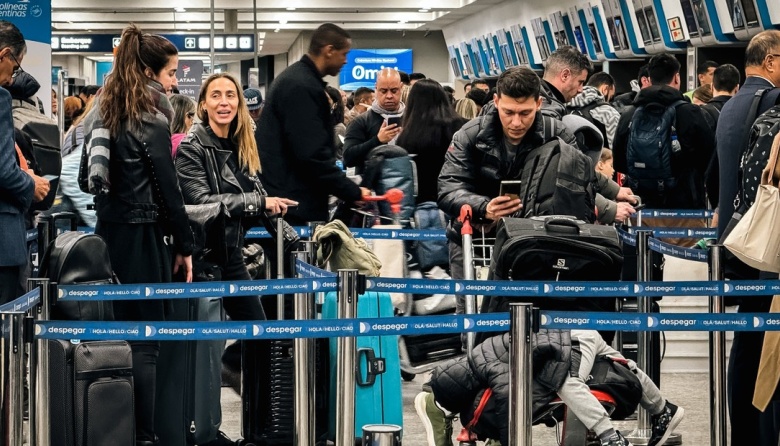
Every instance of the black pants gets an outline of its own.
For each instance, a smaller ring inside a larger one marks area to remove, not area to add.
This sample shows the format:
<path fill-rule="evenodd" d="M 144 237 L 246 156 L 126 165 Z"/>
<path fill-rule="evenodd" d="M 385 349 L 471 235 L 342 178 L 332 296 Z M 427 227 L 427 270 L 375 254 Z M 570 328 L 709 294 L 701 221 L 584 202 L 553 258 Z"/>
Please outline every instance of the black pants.
<path fill-rule="evenodd" d="M 778 431 L 780 431 L 780 404 L 772 401 L 763 414 L 752 405 L 754 390 L 763 343 L 764 332 L 735 332 L 727 372 L 727 388 L 731 434 L 730 444 L 734 446 L 743 445 L 774 446 L 778 445 Z M 771 304 L 772 296 L 744 297 L 739 307 L 739 313 L 763 313 L 768 312 Z M 761 279 L 777 279 L 777 274 L 770 275 L 762 273 Z"/>
<path fill-rule="evenodd" d="M 227 315 L 234 321 L 249 320 L 265 320 L 266 316 L 261 303 L 260 296 L 245 296 L 240 297 L 223 297 L 223 306 Z M 243 259 L 241 248 L 235 248 L 230 251 L 227 264 L 223 269 L 222 280 L 226 281 L 243 280 L 251 280 Z M 241 368 L 241 347 L 244 341 L 233 343 L 227 347 L 223 355 L 222 359 L 225 366 L 234 371 L 239 371 Z"/>

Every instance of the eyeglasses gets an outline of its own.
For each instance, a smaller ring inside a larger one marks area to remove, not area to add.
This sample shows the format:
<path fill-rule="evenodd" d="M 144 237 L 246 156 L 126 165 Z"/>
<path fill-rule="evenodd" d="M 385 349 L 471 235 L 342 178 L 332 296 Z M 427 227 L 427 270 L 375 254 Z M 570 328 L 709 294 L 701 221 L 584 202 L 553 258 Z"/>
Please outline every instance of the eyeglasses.
<path fill-rule="evenodd" d="M 20 73 L 24 71 L 21 66 L 21 65 L 13 54 L 13 52 L 9 50 L 9 54 L 16 65 L 14 69 L 12 74 L 12 78 L 16 78 Z"/>

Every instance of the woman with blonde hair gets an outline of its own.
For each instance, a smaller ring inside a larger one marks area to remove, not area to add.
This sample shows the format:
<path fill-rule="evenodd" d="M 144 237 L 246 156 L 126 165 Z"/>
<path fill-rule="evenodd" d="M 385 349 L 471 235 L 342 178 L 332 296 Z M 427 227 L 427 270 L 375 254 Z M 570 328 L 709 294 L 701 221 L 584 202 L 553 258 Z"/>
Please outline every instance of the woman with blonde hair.
<path fill-rule="evenodd" d="M 231 75 L 226 73 L 216 73 L 206 79 L 201 88 L 197 106 L 197 111 L 200 123 L 193 124 L 188 135 L 180 144 L 176 158 L 176 165 L 185 202 L 189 204 L 199 204 L 220 202 L 226 205 L 230 217 L 226 224 L 225 242 L 227 246 L 226 259 L 219 264 L 223 281 L 252 280 L 243 259 L 242 251 L 246 231 L 262 219 L 272 215 L 283 215 L 289 207 L 299 204 L 287 198 L 267 197 L 258 177 L 261 166 L 251 119 L 239 82 Z M 259 296 L 229 297 L 223 299 L 223 307 L 232 320 L 263 320 L 265 316 Z M 240 371 L 240 357 L 227 355 L 224 360 L 229 373 L 236 374 Z"/>
<path fill-rule="evenodd" d="M 462 117 L 469 120 L 476 118 L 482 108 L 476 104 L 472 99 L 467 98 L 463 98 L 456 101 L 455 108 L 456 113 Z"/>
<path fill-rule="evenodd" d="M 185 281 L 192 279 L 192 254 L 194 242 L 171 155 L 169 122 L 173 114 L 165 92 L 175 86 L 178 55 L 176 47 L 162 36 L 145 33 L 132 24 L 124 30 L 115 54 L 114 68 L 84 121 L 86 155 L 80 171 L 79 184 L 82 190 L 94 194 L 97 219 L 95 232 L 106 240 L 112 267 L 120 283 L 171 283 L 173 275 L 183 269 Z M 132 341 L 136 446 L 154 446 L 159 444 L 155 429 L 156 378 L 159 347 L 158 341 Z M 165 314 L 163 300 L 144 299 L 114 302 L 115 319 L 127 321 L 163 321 Z"/>

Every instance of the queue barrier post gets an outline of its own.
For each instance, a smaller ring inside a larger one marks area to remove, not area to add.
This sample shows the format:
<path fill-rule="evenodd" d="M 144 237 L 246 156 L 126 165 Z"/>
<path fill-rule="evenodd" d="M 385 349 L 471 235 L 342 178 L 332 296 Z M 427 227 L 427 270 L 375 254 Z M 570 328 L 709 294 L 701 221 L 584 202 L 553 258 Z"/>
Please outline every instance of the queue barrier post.
<path fill-rule="evenodd" d="M 30 430 L 29 441 L 29 446 L 50 446 L 51 442 L 50 433 L 50 412 L 49 399 L 50 391 L 48 378 L 49 374 L 49 342 L 45 339 L 31 340 L 30 359 L 29 402 L 29 426 Z M 38 287 L 40 291 L 40 304 L 30 309 L 33 321 L 46 321 L 50 320 L 51 300 L 51 284 L 49 278 L 33 278 L 28 280 L 28 292 Z"/>
<path fill-rule="evenodd" d="M 315 444 L 315 418 L 314 414 L 315 402 L 315 388 L 316 376 L 314 339 L 304 338 L 295 338 L 293 348 L 294 370 L 294 418 L 295 422 L 294 443 L 302 445 Z M 294 302 L 294 319 L 299 320 L 310 320 L 315 319 L 314 304 L 314 293 L 297 293 Z M 308 250 L 295 252 L 296 259 L 308 263 L 310 259 Z"/>
<path fill-rule="evenodd" d="M 532 371 L 532 353 L 531 338 L 532 316 L 532 303 L 516 303 L 510 305 L 510 371 L 509 392 L 510 396 L 509 413 L 509 436 L 510 444 L 514 446 L 530 446 L 532 442 L 532 391 L 531 387 Z"/>
<path fill-rule="evenodd" d="M 652 273 L 652 252 L 649 247 L 649 240 L 654 232 L 642 230 L 637 232 L 637 282 L 645 282 L 650 280 Z M 639 446 L 647 445 L 652 434 L 650 413 L 640 406 L 637 411 L 637 428 L 625 437 L 633 444 Z M 652 340 L 651 333 L 647 331 L 639 331 L 637 335 L 637 366 L 647 373 L 652 363 L 651 355 L 652 349 Z M 646 315 L 652 312 L 652 298 L 640 295 L 637 299 L 637 312 Z"/>
<path fill-rule="evenodd" d="M 337 341 L 336 387 L 339 391 L 336 396 L 336 446 L 353 446 L 355 442 L 355 378 L 356 356 L 356 337 L 340 337 Z M 344 269 L 338 271 L 338 319 L 356 318 L 358 294 L 358 284 L 359 274 L 357 269 Z"/>
<path fill-rule="evenodd" d="M 397 425 L 387 424 L 374 424 L 370 425 L 366 425 L 362 427 L 362 446 L 401 446 L 402 427 Z"/>
<path fill-rule="evenodd" d="M 25 313 L 10 312 L 2 314 L 2 352 L 3 356 L 2 373 L 2 382 L 6 383 L 2 391 L 3 395 L 2 405 L 5 409 L 2 418 L 2 430 L 8 445 L 22 445 L 24 441 L 23 422 L 23 400 L 24 388 L 25 354 L 23 333 Z"/>
<path fill-rule="evenodd" d="M 709 333 L 709 346 L 710 396 L 710 446 L 726 446 L 726 439 L 727 431 L 725 390 L 726 376 L 726 360 L 725 356 L 726 338 L 724 331 L 714 331 Z M 709 276 L 710 281 L 724 281 L 724 267 L 722 260 L 723 246 L 711 240 L 708 244 Z M 711 314 L 725 313 L 724 296 L 709 296 L 709 310 Z"/>

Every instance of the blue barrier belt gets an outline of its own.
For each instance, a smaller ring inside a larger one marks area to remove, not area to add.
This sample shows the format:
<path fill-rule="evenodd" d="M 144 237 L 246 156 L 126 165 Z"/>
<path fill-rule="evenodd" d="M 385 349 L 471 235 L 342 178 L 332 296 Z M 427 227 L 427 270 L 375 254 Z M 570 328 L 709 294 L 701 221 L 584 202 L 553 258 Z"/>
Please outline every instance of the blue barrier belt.
<path fill-rule="evenodd" d="M 686 248 L 680 247 L 651 238 L 648 241 L 649 248 L 654 251 L 658 252 L 662 254 L 678 258 L 701 262 L 708 262 L 708 252 L 704 250 L 692 248 Z"/>
<path fill-rule="evenodd" d="M 21 313 L 26 312 L 40 302 L 40 288 L 37 287 L 20 297 L 12 301 L 0 306 L 0 313 Z"/>
<path fill-rule="evenodd" d="M 296 269 L 297 273 L 306 278 L 316 278 L 336 277 L 338 274 L 325 270 L 321 269 L 317 267 L 304 262 L 296 258 Z"/>
<path fill-rule="evenodd" d="M 630 246 L 636 246 L 637 242 L 636 235 L 626 231 L 619 227 L 618 226 L 617 231 L 618 235 L 622 242 Z"/>
<path fill-rule="evenodd" d="M 323 279 L 288 279 L 229 282 L 172 283 L 160 284 L 99 285 L 59 285 L 58 290 L 58 299 L 65 301 L 104 300 L 132 300 L 219 297 L 248 296 L 318 292 L 337 291 L 337 282 L 328 278 Z"/>
<path fill-rule="evenodd" d="M 705 296 L 718 295 L 741 296 L 762 296 L 780 294 L 780 280 L 730 281 L 622 282 L 571 282 L 450 280 L 376 278 L 368 278 L 366 290 L 371 291 L 428 294 L 442 294 L 526 297 L 598 297 L 605 298 L 647 296 Z M 337 291 L 337 282 L 334 276 L 315 278 L 223 282 L 113 285 L 60 285 L 58 298 L 67 301 L 130 300 L 246 296 Z"/>
<path fill-rule="evenodd" d="M 643 218 L 659 218 L 657 217 L 666 218 L 710 218 L 714 215 L 714 211 L 710 210 L 694 210 L 672 209 L 644 209 L 639 212 Z"/>
<path fill-rule="evenodd" d="M 695 239 L 708 238 L 717 238 L 717 229 L 709 228 L 665 228 L 643 227 L 630 227 L 628 232 L 633 233 L 642 230 L 648 230 L 653 232 L 653 236 L 657 238 L 691 238 Z"/>
<path fill-rule="evenodd" d="M 26 232 L 26 242 L 30 242 L 34 240 L 37 240 L 38 236 L 38 230 L 36 229 L 28 229 Z"/>
<path fill-rule="evenodd" d="M 104 340 L 182 340 L 324 338 L 346 336 L 408 335 L 425 334 L 460 333 L 466 331 L 484 332 L 491 331 L 507 331 L 509 327 L 508 313 L 489 313 L 491 314 L 351 319 L 334 319 L 232 322 L 92 322 L 70 321 L 40 321 L 36 323 L 36 338 L 55 339 Z"/>
<path fill-rule="evenodd" d="M 42 321 L 36 322 L 35 338 L 50 339 L 107 340 L 179 340 L 256 339 L 326 338 L 338 337 L 452 334 L 467 332 L 502 332 L 510 330 L 509 313 L 491 313 L 487 314 L 349 319 L 330 319 L 275 321 L 213 322 L 110 322 Z M 649 314 L 619 313 L 565 312 L 543 311 L 540 322 L 542 328 L 637 331 L 780 331 L 780 313 L 728 313 L 718 314 L 696 313 L 653 313 Z"/>

